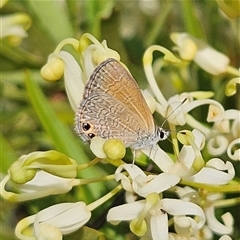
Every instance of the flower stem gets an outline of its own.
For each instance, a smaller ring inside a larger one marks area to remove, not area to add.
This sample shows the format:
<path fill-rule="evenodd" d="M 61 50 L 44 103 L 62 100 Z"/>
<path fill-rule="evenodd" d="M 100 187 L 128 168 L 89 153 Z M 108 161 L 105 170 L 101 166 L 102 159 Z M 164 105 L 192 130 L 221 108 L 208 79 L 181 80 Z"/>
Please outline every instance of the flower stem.
<path fill-rule="evenodd" d="M 96 164 L 102 160 L 103 159 L 97 158 L 93 159 L 93 160 L 89 162 L 84 164 L 78 165 L 77 169 L 80 170 L 82 170 L 92 166 Z"/>
<path fill-rule="evenodd" d="M 204 189 L 210 192 L 214 192 L 229 193 L 239 193 L 240 191 L 240 185 L 239 183 L 233 184 L 221 185 L 215 186 L 217 185 L 212 185 L 200 183 L 197 183 L 184 180 L 182 180 L 181 179 L 180 184 L 182 184 L 193 187 L 200 188 Z"/>
<path fill-rule="evenodd" d="M 98 182 L 102 181 L 106 181 L 111 180 L 115 178 L 115 177 L 114 173 L 113 175 L 111 175 L 100 177 L 85 179 L 80 179 L 80 185 L 84 185 L 86 184 Z"/>
<path fill-rule="evenodd" d="M 116 187 L 111 191 L 104 196 L 92 203 L 87 206 L 88 210 L 91 211 L 98 207 L 99 206 L 100 206 L 105 202 L 111 198 L 116 194 L 123 188 L 121 187 L 123 186 L 119 185 Z"/>

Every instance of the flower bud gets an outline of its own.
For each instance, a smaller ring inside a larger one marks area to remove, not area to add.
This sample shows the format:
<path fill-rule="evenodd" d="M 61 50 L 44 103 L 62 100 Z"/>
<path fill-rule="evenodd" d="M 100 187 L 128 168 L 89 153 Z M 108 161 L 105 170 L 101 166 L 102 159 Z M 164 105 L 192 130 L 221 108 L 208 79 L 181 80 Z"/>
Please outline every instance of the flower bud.
<path fill-rule="evenodd" d="M 111 139 L 107 141 L 106 141 L 103 146 L 103 149 L 107 157 L 114 160 L 118 159 L 122 159 L 125 155 L 126 151 L 125 146 L 123 141 L 119 139 Z"/>
<path fill-rule="evenodd" d="M 41 70 L 41 74 L 44 79 L 48 81 L 56 81 L 60 79 L 63 76 L 64 72 L 64 65 L 63 61 L 60 58 L 54 57 L 48 61 L 46 65 L 43 66 Z"/>

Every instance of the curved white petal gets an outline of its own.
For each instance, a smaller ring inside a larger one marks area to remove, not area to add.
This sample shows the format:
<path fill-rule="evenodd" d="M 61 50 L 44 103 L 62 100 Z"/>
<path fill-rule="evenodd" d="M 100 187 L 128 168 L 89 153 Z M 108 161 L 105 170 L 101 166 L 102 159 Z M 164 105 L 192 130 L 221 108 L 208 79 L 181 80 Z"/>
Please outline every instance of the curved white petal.
<path fill-rule="evenodd" d="M 52 194 L 56 194 L 65 193 L 65 192 L 70 191 L 73 185 L 73 179 L 62 178 L 48 173 L 44 171 L 40 170 L 41 171 L 38 171 L 34 178 L 28 182 L 24 184 L 19 184 L 19 190 L 30 193 L 46 190 L 51 187 L 51 192 Z"/>
<path fill-rule="evenodd" d="M 65 86 L 68 98 L 70 103 L 73 110 L 76 111 L 77 107 L 82 99 L 85 86 L 83 82 L 84 82 L 84 78 L 83 80 L 81 76 L 82 75 L 80 67 L 72 55 L 65 51 L 61 51 L 57 56 L 61 58 L 64 62 L 65 65 L 64 70 L 64 78 Z"/>
<path fill-rule="evenodd" d="M 231 234 L 233 230 L 233 226 L 228 226 L 221 223 L 216 219 L 214 212 L 214 208 L 213 206 L 209 206 L 211 207 L 207 208 L 205 212 L 208 226 L 210 227 L 210 229 L 216 233 L 221 234 Z"/>
<path fill-rule="evenodd" d="M 220 159 L 218 158 L 213 158 L 209 160 L 206 164 L 207 167 L 211 167 L 219 170 L 227 170 L 231 172 L 233 174 L 235 173 L 232 163 L 228 161 L 226 163 Z"/>
<path fill-rule="evenodd" d="M 47 223 L 40 223 L 39 226 L 39 232 L 37 238 L 37 239 L 42 240 L 62 240 L 62 234 L 59 228 Z"/>
<path fill-rule="evenodd" d="M 199 229 L 204 225 L 205 221 L 205 216 L 203 210 L 197 205 L 193 203 L 177 199 L 167 199 L 167 198 L 161 200 L 162 209 L 166 211 L 168 213 L 174 216 L 185 215 L 194 215 L 199 217 L 199 222 L 198 220 L 197 225 L 198 229 Z"/>
<path fill-rule="evenodd" d="M 230 131 L 230 122 L 229 120 L 225 118 L 225 115 L 224 118 L 222 121 L 218 121 L 214 123 L 213 128 L 214 130 L 215 128 L 218 132 L 225 133 L 229 133 Z"/>
<path fill-rule="evenodd" d="M 98 49 L 102 49 L 100 42 L 97 44 L 90 44 L 86 49 L 83 54 L 83 60 L 84 58 L 83 65 L 83 71 L 85 75 L 86 79 L 89 79 L 90 75 L 91 75 L 98 64 L 94 62 L 93 57 L 93 53 Z"/>
<path fill-rule="evenodd" d="M 117 224 L 121 221 L 127 221 L 135 219 L 145 206 L 145 200 L 141 200 L 133 203 L 130 203 L 118 206 L 110 209 L 107 215 L 107 221 L 111 222 L 113 224 Z"/>
<path fill-rule="evenodd" d="M 40 225 L 39 224 L 44 222 L 51 225 L 59 228 L 62 233 L 63 234 L 67 234 L 75 231 L 81 227 L 89 220 L 91 216 L 91 212 L 87 210 L 86 204 L 82 202 L 77 202 L 75 203 L 63 203 L 51 206 L 41 211 L 37 214 L 36 213 L 36 218 L 34 222 L 34 229 L 36 236 L 38 236 L 40 229 L 39 230 Z"/>
<path fill-rule="evenodd" d="M 133 179 L 132 185 L 134 190 L 137 191 L 139 190 L 137 189 L 140 189 L 144 187 L 154 179 L 157 175 L 149 175 L 145 177 L 139 175 L 137 176 Z"/>
<path fill-rule="evenodd" d="M 156 104 L 157 104 L 155 99 L 151 94 L 149 90 L 145 89 L 144 91 L 141 91 L 148 106 L 152 114 L 153 113 L 154 113 L 156 109 Z"/>
<path fill-rule="evenodd" d="M 200 235 L 201 233 L 201 239 L 208 240 L 212 240 L 213 238 L 213 233 L 210 228 L 206 225 L 204 225 L 201 230 Z M 199 240 L 199 238 L 197 239 Z"/>
<path fill-rule="evenodd" d="M 208 143 L 207 144 L 207 148 L 210 154 L 214 155 L 212 156 L 217 156 L 223 154 L 225 152 L 228 145 L 228 141 L 226 137 L 224 136 L 216 136 L 216 137 L 209 139 Z"/>
<path fill-rule="evenodd" d="M 192 233 L 192 229 L 197 229 L 196 223 L 191 217 L 183 216 L 175 216 L 174 219 L 174 227 L 176 232 L 183 237 L 187 238 L 191 237 Z"/>
<path fill-rule="evenodd" d="M 221 104 L 215 101 L 209 105 L 209 109 L 207 119 L 208 122 L 212 122 L 219 121 L 223 120 L 224 114 L 224 109 Z"/>
<path fill-rule="evenodd" d="M 190 176 L 194 174 L 196 172 L 195 171 L 192 167 L 193 163 L 196 158 L 196 152 L 198 152 L 203 148 L 205 141 L 204 135 L 199 131 L 196 129 L 195 128 L 192 132 L 194 139 L 195 146 L 190 146 L 184 145 L 181 150 L 178 157 L 178 160 L 171 169 L 171 173 L 174 173 L 181 177 Z"/>
<path fill-rule="evenodd" d="M 141 151 L 151 158 L 154 162 L 163 172 L 170 173 L 172 168 L 173 168 L 174 164 L 174 163 L 171 158 L 170 158 L 166 152 L 164 152 L 157 144 L 156 148 L 149 148 L 141 149 Z"/>
<path fill-rule="evenodd" d="M 195 62 L 203 69 L 207 72 L 214 75 L 217 75 L 225 72 L 230 61 L 228 57 L 220 52 L 219 52 L 212 48 L 202 41 L 196 39 L 196 41 L 198 45 L 198 50 L 195 56 L 194 61 Z"/>
<path fill-rule="evenodd" d="M 211 106 L 211 110 L 215 109 L 215 115 L 210 115 L 207 117 L 207 121 L 211 121 L 211 122 L 215 121 L 219 120 L 218 121 L 223 119 L 224 111 L 224 109 L 220 103 L 214 100 L 210 99 L 199 99 L 183 105 L 183 109 L 184 113 L 188 113 L 189 112 L 197 107 L 204 105 L 209 105 Z"/>
<path fill-rule="evenodd" d="M 91 140 L 90 144 L 90 148 L 94 155 L 98 157 L 99 158 L 107 158 L 107 157 L 104 151 L 103 152 L 103 147 L 104 143 L 108 140 L 102 138 L 98 136 L 97 136 L 92 139 Z"/>
<path fill-rule="evenodd" d="M 140 175 L 140 176 L 145 177 L 146 177 L 146 175 L 138 166 L 131 164 L 124 164 L 120 166 L 119 165 L 118 169 L 117 169 L 115 174 L 119 173 L 117 172 L 122 172 L 122 170 L 126 170 L 128 172 L 132 179 L 133 179 Z"/>
<path fill-rule="evenodd" d="M 116 182 L 117 181 L 121 180 L 121 182 L 123 189 L 124 189 L 129 192 L 133 192 L 132 183 L 128 177 L 121 173 L 117 175 L 115 175 Z"/>
<path fill-rule="evenodd" d="M 235 175 L 235 171 L 233 167 L 232 163 L 228 162 L 225 163 L 219 159 L 211 159 L 211 160 L 207 162 L 206 167 L 204 167 L 196 174 L 190 177 L 186 177 L 183 179 L 190 181 L 207 184 L 213 184 L 220 185 L 228 183 L 234 176 Z M 228 173 L 224 172 L 222 172 L 226 170 L 228 171 Z"/>
<path fill-rule="evenodd" d="M 236 160 L 240 161 L 240 147 L 239 149 L 240 142 L 240 138 L 233 140 L 229 145 L 227 149 L 227 153 L 230 159 L 231 158 L 232 160 Z"/>
<path fill-rule="evenodd" d="M 151 216 L 150 221 L 151 232 L 152 238 L 154 240 L 164 240 L 168 239 L 168 218 L 167 213 L 162 213 L 164 214 L 158 214 L 154 216 Z"/>
<path fill-rule="evenodd" d="M 136 201 L 137 197 L 137 195 L 132 191 L 126 191 L 125 194 L 125 199 L 126 203 L 132 203 Z"/>
<path fill-rule="evenodd" d="M 192 166 L 194 160 L 196 156 L 196 155 L 192 147 L 193 146 L 188 146 L 184 145 L 181 150 L 179 154 L 179 159 L 181 163 L 184 167 L 186 167 L 185 171 L 188 171 Z M 204 145 L 205 140 L 204 136 L 201 132 L 196 129 L 195 128 L 192 132 L 195 139 L 194 141 L 200 151 Z M 188 173 L 182 174 L 184 173 L 180 173 L 181 175 L 179 176 L 188 175 Z"/>
<path fill-rule="evenodd" d="M 15 198 L 15 201 L 24 201 L 32 199 L 35 199 L 51 195 L 66 193 L 72 189 L 72 187 L 77 185 L 81 182 L 80 181 L 79 179 L 75 179 L 63 178 L 56 176 L 53 175 L 43 171 L 38 171 L 34 178 L 28 182 L 24 184 L 17 184 L 18 190 L 19 188 L 20 193 L 12 193 L 12 198 Z"/>
<path fill-rule="evenodd" d="M 224 115 L 224 119 L 232 120 L 237 119 L 238 119 L 239 122 L 240 116 L 240 111 L 235 109 L 229 109 L 225 111 Z"/>
<path fill-rule="evenodd" d="M 220 237 L 219 240 L 232 240 L 232 238 L 231 237 L 227 235 L 224 235 Z"/>
<path fill-rule="evenodd" d="M 197 199 L 199 197 L 197 191 L 192 188 L 188 186 L 182 187 L 176 186 L 174 189 L 174 190 L 176 193 L 182 200 L 189 201 L 191 200 L 191 198 Z"/>
<path fill-rule="evenodd" d="M 220 193 L 208 193 L 207 198 L 206 200 L 210 202 L 211 203 L 213 203 L 220 199 L 223 199 L 224 198 L 224 194 L 219 192 Z"/>
<path fill-rule="evenodd" d="M 154 192 L 159 193 L 164 191 L 174 186 L 180 181 L 180 177 L 175 174 L 171 174 L 163 173 L 161 174 L 160 174 L 155 177 L 151 181 L 147 183 L 142 187 L 137 189 L 137 188 L 133 186 L 134 189 L 138 195 L 145 197 L 149 194 Z"/>
<path fill-rule="evenodd" d="M 132 164 L 123 164 L 118 167 L 115 173 L 115 180 L 117 181 L 121 180 L 121 183 L 124 189 L 128 191 L 133 191 L 132 186 L 132 180 L 136 178 L 138 175 L 138 177 L 140 176 L 144 178 L 146 178 L 147 177 L 143 171 L 137 166 Z M 129 177 L 123 174 L 122 171 L 123 171 L 126 170 L 131 178 L 131 182 L 129 178 Z"/>

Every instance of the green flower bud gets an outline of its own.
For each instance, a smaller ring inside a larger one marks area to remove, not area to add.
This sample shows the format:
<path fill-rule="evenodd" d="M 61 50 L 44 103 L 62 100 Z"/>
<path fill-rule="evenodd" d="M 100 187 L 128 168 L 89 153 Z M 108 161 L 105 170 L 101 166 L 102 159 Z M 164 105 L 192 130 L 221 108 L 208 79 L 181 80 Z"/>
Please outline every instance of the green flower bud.
<path fill-rule="evenodd" d="M 107 141 L 106 141 L 103 146 L 103 149 L 105 153 L 109 159 L 118 160 L 116 159 L 121 159 L 125 156 L 126 152 L 125 146 L 123 141 L 119 139 L 111 139 Z"/>

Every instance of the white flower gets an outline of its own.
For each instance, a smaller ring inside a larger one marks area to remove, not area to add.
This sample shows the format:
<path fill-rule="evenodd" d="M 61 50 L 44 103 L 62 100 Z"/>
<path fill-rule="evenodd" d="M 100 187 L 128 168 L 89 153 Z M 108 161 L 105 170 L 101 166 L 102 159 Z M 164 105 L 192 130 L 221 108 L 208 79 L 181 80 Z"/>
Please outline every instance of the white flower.
<path fill-rule="evenodd" d="M 81 52 L 82 63 L 83 73 L 85 74 L 85 78 L 88 79 L 96 67 L 98 65 L 102 62 L 109 58 L 114 58 L 120 61 L 120 55 L 116 51 L 109 48 L 108 48 L 106 40 L 103 40 L 101 44 L 95 37 L 94 37 L 90 34 L 87 33 L 83 34 L 80 40 L 79 44 Z M 85 42 L 90 40 L 93 43 L 87 46 L 86 48 L 85 44 Z M 81 46 L 84 45 L 84 47 Z"/>
<path fill-rule="evenodd" d="M 180 52 L 179 53 L 183 60 L 188 60 L 186 61 L 192 60 L 197 64 L 203 69 L 211 74 L 216 75 L 226 72 L 228 65 L 230 61 L 228 57 L 222 53 L 218 51 L 217 51 L 208 45 L 203 41 L 196 38 L 186 33 L 172 33 L 171 36 L 172 41 L 177 45 L 176 49 Z"/>
<path fill-rule="evenodd" d="M 70 191 L 72 187 L 79 184 L 80 180 L 75 179 L 77 174 L 77 164 L 74 160 L 59 152 L 52 150 L 44 152 L 33 152 L 27 155 L 21 156 L 18 160 L 13 163 L 9 169 L 9 174 L 5 177 L 1 183 L 1 192 L 3 197 L 9 200 L 14 201 L 22 201 L 39 198 L 47 195 L 64 193 Z M 12 183 L 10 190 L 5 189 L 8 182 Z M 19 189 L 19 193 L 9 191 L 15 187 Z"/>
<path fill-rule="evenodd" d="M 182 240 L 189 239 L 193 240 L 198 239 L 194 236 L 195 234 L 196 233 L 191 230 L 193 229 L 195 223 L 191 217 L 181 216 L 175 216 L 174 219 L 174 228 L 176 232 L 177 233 L 170 233 L 169 235 L 170 239 Z M 201 230 L 199 231 L 202 231 L 202 227 Z M 207 240 L 206 238 L 205 240 Z"/>
<path fill-rule="evenodd" d="M 235 171 L 233 166 L 231 162 L 227 161 L 225 164 L 221 159 L 215 158 L 209 160 L 206 164 L 206 166 L 202 168 L 199 172 L 192 176 L 187 177 L 183 178 L 188 181 L 190 181 L 207 184 L 218 185 L 222 185 L 226 184 L 231 180 L 232 180 L 235 175 Z"/>
<path fill-rule="evenodd" d="M 0 17 L 1 25 L 0 38 L 7 38 L 10 43 L 14 45 L 18 45 L 21 43 L 22 39 L 22 38 L 26 38 L 28 36 L 26 31 L 31 25 L 31 19 L 27 14 L 23 13 L 17 13 L 13 14 Z"/>
<path fill-rule="evenodd" d="M 198 128 L 200 124 L 191 116 L 188 113 L 197 107 L 204 105 L 209 105 L 209 112 L 207 118 L 207 122 L 213 122 L 222 120 L 224 112 L 224 109 L 221 104 L 214 100 L 208 98 L 214 94 L 210 92 L 197 92 L 181 93 L 180 95 L 176 95 L 172 97 L 168 100 L 166 100 L 162 93 L 157 84 L 153 73 L 152 62 L 152 55 L 153 51 L 159 51 L 165 54 L 163 60 L 166 62 L 177 63 L 181 62 L 171 52 L 164 48 L 160 46 L 150 46 L 146 51 L 143 58 L 144 70 L 151 89 L 153 93 L 157 100 L 156 107 L 156 111 L 166 118 L 170 124 L 177 125 L 181 125 L 188 124 L 194 128 Z"/>
<path fill-rule="evenodd" d="M 185 188 L 177 187 L 176 188 L 176 192 L 180 197 L 182 200 L 189 201 L 193 201 L 196 203 L 201 204 L 201 205 L 204 210 L 206 218 L 206 224 L 209 229 L 215 233 L 219 234 L 220 235 L 227 234 L 231 234 L 233 230 L 233 218 L 231 214 L 230 213 L 226 213 L 221 216 L 223 221 L 223 223 L 219 222 L 216 217 L 215 214 L 215 210 L 218 205 L 218 202 L 222 200 L 224 196 L 223 194 L 219 193 L 210 193 L 204 196 L 204 202 L 198 192 L 193 189 L 189 187 L 183 187 Z"/>
<path fill-rule="evenodd" d="M 116 181 L 121 181 L 122 185 L 123 188 L 127 191 L 134 194 L 136 193 L 141 196 L 145 197 L 151 193 L 156 192 L 156 193 L 160 193 L 176 185 L 180 180 L 180 179 L 176 174 L 172 174 L 162 173 L 158 175 L 146 175 L 138 166 L 130 164 L 125 164 L 118 167 L 118 168 L 115 173 L 115 177 Z M 127 171 L 128 175 L 124 175 L 124 171 Z"/>
<path fill-rule="evenodd" d="M 41 70 L 41 73 L 44 79 L 50 81 L 55 81 L 59 79 L 60 79 L 64 73 L 65 87 L 69 101 L 72 108 L 75 111 L 82 98 L 86 80 L 83 76 L 83 73 L 79 65 L 72 55 L 65 51 L 61 51 L 58 53 L 53 53 L 49 55 L 48 62 Z"/>
<path fill-rule="evenodd" d="M 100 42 L 90 34 L 82 34 L 82 36 L 79 42 L 75 39 L 66 39 L 59 44 L 54 53 L 49 56 L 47 64 L 41 69 L 41 74 L 45 80 L 50 81 L 55 81 L 60 79 L 64 74 L 65 87 L 70 104 L 73 110 L 76 111 L 77 107 L 82 100 L 85 86 L 86 83 L 96 67 L 100 63 L 108 58 L 114 58 L 120 60 L 119 54 L 115 51 L 109 48 L 108 47 L 106 41 Z M 72 55 L 65 51 L 60 51 L 62 47 L 67 44 L 71 44 L 79 54 L 79 64 Z M 90 39 L 93 43 L 89 45 L 88 42 Z"/>
<path fill-rule="evenodd" d="M 82 227 L 91 217 L 91 212 L 87 208 L 86 204 L 82 202 L 77 202 L 75 203 L 63 203 L 52 206 L 45 209 L 36 214 L 22 220 L 18 224 L 16 228 L 15 232 L 18 238 L 22 239 L 26 239 L 26 236 L 24 236 L 24 230 L 33 223 L 34 232 L 34 236 L 38 239 L 55 240 L 62 239 L 62 235 L 71 233 Z M 52 232 L 47 232 L 50 230 Z"/>
<path fill-rule="evenodd" d="M 183 146 L 178 156 L 178 161 L 174 162 L 172 160 L 163 150 L 158 147 L 156 151 L 153 151 L 149 149 L 143 149 L 142 151 L 151 158 L 154 162 L 163 172 L 171 175 L 175 175 L 184 180 L 208 184 L 219 185 L 226 184 L 234 177 L 235 173 L 232 163 L 228 162 L 224 163 L 221 159 L 212 159 L 207 162 L 206 165 L 201 167 L 198 172 L 193 168 L 194 164 L 200 161 L 201 163 L 201 154 L 199 157 L 200 151 L 204 145 L 204 136 L 198 130 L 193 130 L 193 135 L 195 138 L 194 142 L 196 143 L 195 149 L 191 146 Z"/>
<path fill-rule="evenodd" d="M 5 189 L 5 185 L 7 184 L 9 180 L 9 176 L 5 177 L 5 178 L 1 183 L 1 194 L 5 199 L 16 202 L 21 201 L 25 201 L 39 198 L 51 195 L 55 195 L 64 193 L 69 192 L 72 188 L 72 187 L 80 184 L 80 180 L 79 179 L 69 178 L 63 178 L 47 173 L 43 171 L 38 171 L 33 179 L 24 184 L 12 184 L 18 189 L 18 193 L 13 192 L 9 192 L 11 191 Z"/>
<path fill-rule="evenodd" d="M 191 231 L 196 231 L 202 227 L 205 221 L 205 217 L 201 208 L 198 206 L 192 203 L 176 199 L 162 199 L 161 201 L 156 193 L 152 193 L 147 196 L 145 200 L 138 201 L 133 203 L 126 204 L 110 209 L 107 216 L 107 220 L 114 224 L 116 224 L 121 221 L 131 221 L 130 226 L 132 232 L 139 236 L 143 236 L 150 233 L 153 240 L 162 240 L 168 239 L 168 214 L 175 216 L 180 216 L 184 219 L 190 217 L 185 217 L 185 215 L 193 215 L 198 216 L 198 222 L 191 218 L 191 225 L 188 226 L 193 230 Z"/>
<path fill-rule="evenodd" d="M 240 150 L 238 146 L 240 141 L 240 111 L 232 109 L 231 109 L 224 111 L 223 118 L 221 121 L 216 121 L 211 129 L 206 130 L 205 133 L 208 141 L 207 143 L 208 152 L 214 156 L 218 156 L 221 155 L 226 152 L 227 152 L 228 156 L 233 160 L 240 160 Z"/>

